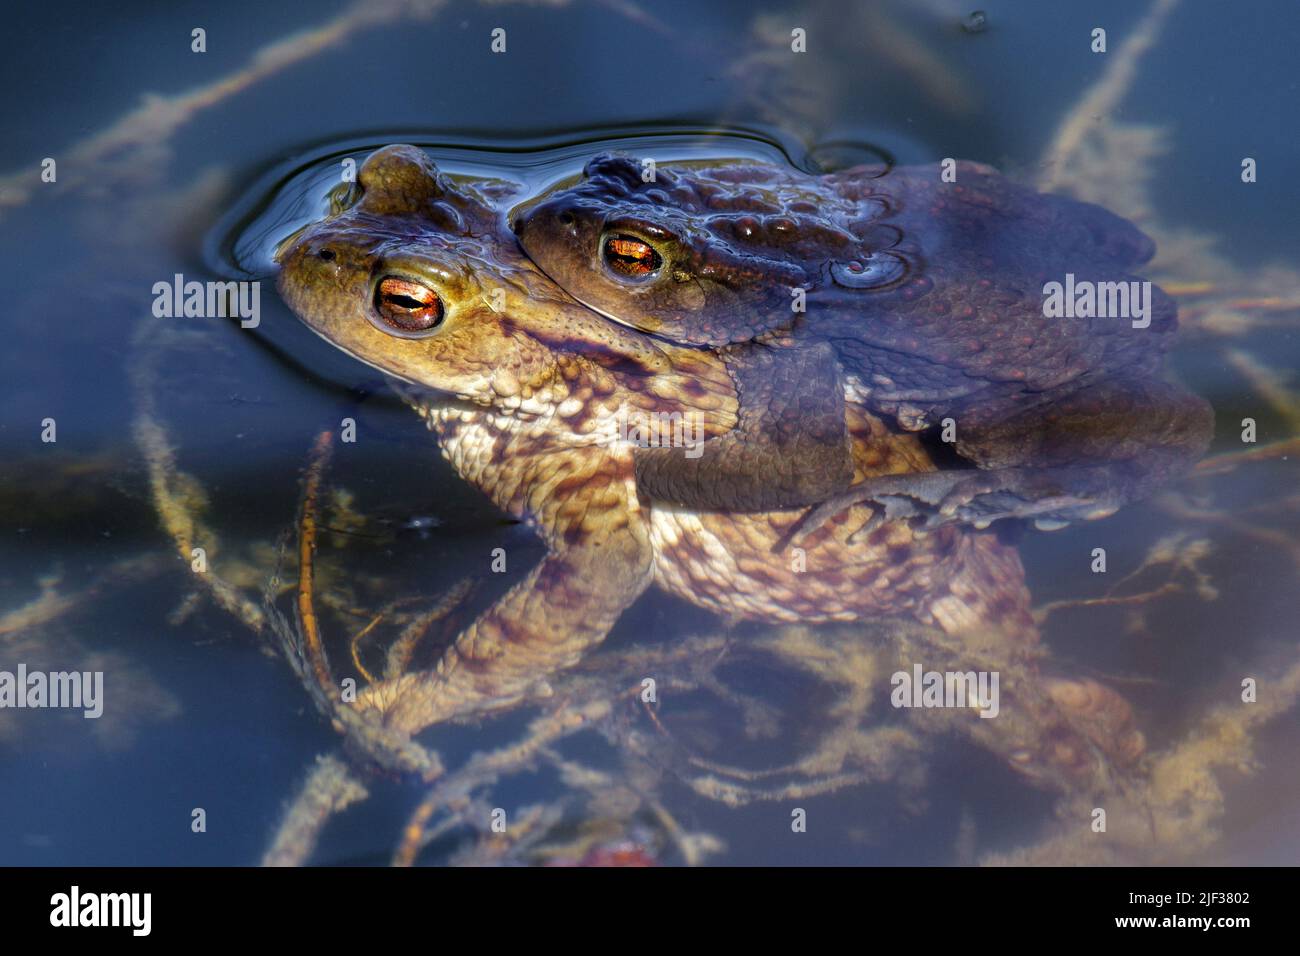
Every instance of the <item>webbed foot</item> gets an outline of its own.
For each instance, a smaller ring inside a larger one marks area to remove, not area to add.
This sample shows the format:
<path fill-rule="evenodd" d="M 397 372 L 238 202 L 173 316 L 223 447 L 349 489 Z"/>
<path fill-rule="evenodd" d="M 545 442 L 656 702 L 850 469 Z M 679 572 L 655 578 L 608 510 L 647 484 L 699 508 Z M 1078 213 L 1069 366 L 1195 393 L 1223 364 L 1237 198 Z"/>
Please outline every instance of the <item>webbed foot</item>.
<path fill-rule="evenodd" d="M 1056 530 L 1072 522 L 1108 516 L 1118 508 L 1119 499 L 1091 479 L 1096 478 L 1073 469 L 1007 469 L 987 470 L 963 469 L 873 477 L 825 500 L 807 513 L 793 539 L 799 543 L 836 515 L 853 506 L 865 503 L 875 505 L 875 514 L 850 540 L 864 536 L 887 521 L 907 520 L 925 532 L 952 522 L 985 529 L 994 521 L 1011 518 L 1033 520 L 1040 530 Z"/>

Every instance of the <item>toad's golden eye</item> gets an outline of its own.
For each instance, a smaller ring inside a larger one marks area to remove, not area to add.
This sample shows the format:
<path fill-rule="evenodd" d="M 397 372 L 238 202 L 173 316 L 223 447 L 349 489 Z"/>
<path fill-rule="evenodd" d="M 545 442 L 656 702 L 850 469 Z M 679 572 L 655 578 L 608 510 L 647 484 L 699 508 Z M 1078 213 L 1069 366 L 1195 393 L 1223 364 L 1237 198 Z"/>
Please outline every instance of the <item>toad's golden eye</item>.
<path fill-rule="evenodd" d="M 411 280 L 390 276 L 382 279 L 376 286 L 374 303 L 375 311 L 384 322 L 402 332 L 419 332 L 434 329 L 443 319 L 443 308 L 441 299 L 432 289 Z"/>
<path fill-rule="evenodd" d="M 642 240 L 626 235 L 614 235 L 606 238 L 603 248 L 604 261 L 615 274 L 623 277 L 636 279 L 648 277 L 658 271 L 662 264 L 662 259 L 655 249 Z"/>

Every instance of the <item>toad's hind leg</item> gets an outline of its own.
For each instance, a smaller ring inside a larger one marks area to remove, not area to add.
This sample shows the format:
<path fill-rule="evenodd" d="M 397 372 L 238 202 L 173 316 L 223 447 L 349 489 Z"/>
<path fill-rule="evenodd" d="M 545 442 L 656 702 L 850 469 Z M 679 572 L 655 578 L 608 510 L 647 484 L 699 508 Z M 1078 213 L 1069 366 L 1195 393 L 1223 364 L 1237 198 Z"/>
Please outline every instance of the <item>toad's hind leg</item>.
<path fill-rule="evenodd" d="M 800 507 L 817 503 L 848 488 L 854 472 L 844 412 L 844 389 L 838 360 L 828 344 L 791 348 L 749 343 L 724 351 L 728 371 L 736 384 L 740 404 L 737 428 L 719 437 L 686 446 L 639 448 L 634 455 L 638 490 L 650 498 L 699 510 L 758 512 Z"/>
<path fill-rule="evenodd" d="M 949 528 L 936 533 L 935 539 L 954 542 L 946 573 L 919 617 L 937 626 L 901 632 L 900 661 L 909 671 L 917 661 L 944 660 L 943 670 L 976 682 L 982 674 L 991 693 L 981 706 L 913 711 L 917 719 L 950 721 L 984 747 L 1002 756 L 1014 769 L 1043 787 L 1069 793 L 1082 789 L 1100 793 L 1136 774 L 1146 744 L 1131 707 L 1120 694 L 1089 678 L 1053 676 L 1042 672 L 1051 659 L 1041 646 L 1021 558 L 1015 547 L 999 540 L 997 535 Z"/>
<path fill-rule="evenodd" d="M 1055 401 L 989 422 L 957 420 L 957 452 L 978 468 L 872 478 L 826 500 L 803 521 L 799 534 L 802 538 L 849 505 L 872 501 L 886 517 L 919 517 L 927 527 L 954 522 L 983 526 L 1002 518 L 1032 518 L 1042 529 L 1110 514 L 1125 503 L 1145 497 L 1182 472 L 1204 454 L 1213 432 L 1213 416 L 1208 403 L 1184 389 L 1156 378 L 1104 377 Z"/>

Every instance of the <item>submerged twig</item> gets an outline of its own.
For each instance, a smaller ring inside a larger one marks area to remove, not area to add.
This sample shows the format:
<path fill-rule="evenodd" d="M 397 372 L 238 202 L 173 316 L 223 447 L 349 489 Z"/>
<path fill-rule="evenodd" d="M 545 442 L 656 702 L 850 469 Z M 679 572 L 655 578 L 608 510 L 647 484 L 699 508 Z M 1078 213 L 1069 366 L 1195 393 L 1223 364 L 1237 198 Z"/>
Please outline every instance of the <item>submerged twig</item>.
<path fill-rule="evenodd" d="M 147 95 L 141 105 L 109 127 L 67 148 L 60 163 L 59 189 L 104 188 L 115 181 L 138 181 L 145 170 L 155 170 L 169 154 L 167 144 L 175 133 L 202 112 L 251 87 L 270 76 L 338 44 L 359 31 L 411 15 L 427 15 L 444 5 L 445 0 L 365 0 L 353 4 L 325 24 L 276 40 L 255 51 L 248 66 L 195 89 L 171 95 Z M 39 167 L 35 165 L 0 177 L 0 210 L 25 203 L 41 185 Z"/>
<path fill-rule="evenodd" d="M 609 714 L 610 704 L 605 701 L 593 701 L 578 707 L 563 706 L 534 720 L 523 739 L 485 755 L 476 756 L 464 767 L 449 776 L 430 791 L 412 813 L 393 856 L 393 865 L 410 866 L 426 842 L 426 825 L 438 808 L 449 808 L 465 798 L 473 788 L 489 785 L 506 773 L 520 769 L 538 759 L 552 743 L 581 730 Z"/>
<path fill-rule="evenodd" d="M 1177 5 L 1178 0 L 1155 0 L 1139 24 L 1130 31 L 1119 50 L 1107 55 L 1107 65 L 1102 77 L 1070 112 L 1058 129 L 1042 161 L 1043 170 L 1038 186 L 1045 191 L 1059 190 L 1077 171 L 1076 167 L 1084 148 L 1085 140 L 1096 131 L 1098 124 L 1106 122 L 1131 89 L 1141 58 L 1154 45 L 1168 16 Z"/>
<path fill-rule="evenodd" d="M 196 560 L 196 548 L 202 548 L 203 559 L 196 577 L 218 604 L 258 634 L 264 629 L 265 618 L 260 607 L 210 566 L 216 550 L 216 537 L 199 516 L 203 501 L 198 482 L 177 468 L 175 452 L 158 412 L 156 396 L 158 364 L 165 350 L 167 337 L 163 320 L 150 317 L 141 320 L 134 337 L 132 361 L 129 369 L 135 407 L 133 435 L 146 465 L 154 507 L 182 562 L 189 565 Z"/>
<path fill-rule="evenodd" d="M 333 692 L 334 686 L 324 648 L 322 644 L 313 602 L 314 568 L 313 558 L 316 544 L 316 510 L 322 476 L 331 456 L 333 436 L 329 430 L 323 430 L 314 442 L 303 484 L 299 526 L 299 575 L 297 591 L 297 608 L 305 652 L 318 685 L 327 695 Z"/>
<path fill-rule="evenodd" d="M 344 736 L 346 743 L 359 755 L 388 771 L 414 774 L 429 782 L 443 775 L 443 766 L 437 753 L 423 746 L 404 733 L 385 727 L 374 715 L 365 715 L 345 703 L 331 676 L 314 609 L 314 551 L 317 501 L 333 438 L 329 432 L 318 435 L 304 480 L 299 512 L 299 581 L 296 606 L 298 614 L 297 626 L 291 625 L 273 605 L 278 583 L 274 578 L 268 585 L 266 600 L 268 620 L 288 659 L 319 709 Z"/>
<path fill-rule="evenodd" d="M 320 755 L 298 795 L 288 809 L 261 861 L 261 865 L 269 867 L 300 866 L 307 862 L 316 846 L 321 830 L 333 815 L 368 796 L 368 791 L 353 773 L 345 761 L 336 754 Z"/>
<path fill-rule="evenodd" d="M 1236 469 L 1240 465 L 1288 458 L 1293 455 L 1300 456 L 1300 436 L 1263 445 L 1254 446 L 1235 452 L 1224 453 L 1207 458 L 1198 463 L 1194 470 L 1196 474 L 1205 476 L 1225 474 Z"/>
<path fill-rule="evenodd" d="M 1233 348 L 1226 351 L 1227 362 L 1248 380 L 1257 394 L 1284 419 L 1293 432 L 1300 433 L 1300 402 L 1287 386 L 1284 374 L 1267 365 L 1255 356 L 1239 348 Z"/>

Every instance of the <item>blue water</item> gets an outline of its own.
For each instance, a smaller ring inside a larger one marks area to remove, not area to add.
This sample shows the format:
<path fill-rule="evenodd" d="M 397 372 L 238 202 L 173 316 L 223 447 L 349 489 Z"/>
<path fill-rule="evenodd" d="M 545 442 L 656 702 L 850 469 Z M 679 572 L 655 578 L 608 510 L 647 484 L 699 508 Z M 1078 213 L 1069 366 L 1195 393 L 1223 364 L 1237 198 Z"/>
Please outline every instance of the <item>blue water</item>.
<path fill-rule="evenodd" d="M 1031 175 L 1064 114 L 1100 76 L 1106 60 L 1088 51 L 1089 30 L 1106 26 L 1113 55 L 1145 10 L 1142 3 L 983 2 L 989 29 L 972 35 L 958 26 L 970 9 L 946 2 L 820 5 L 812 17 L 779 3 L 659 1 L 638 20 L 615 4 L 449 6 L 432 15 L 368 28 L 197 112 L 124 166 L 79 168 L 73 147 L 154 96 L 173 96 L 241 70 L 267 42 L 328 21 L 347 4 L 147 3 L 24 6 L 0 37 L 6 135 L 0 141 L 0 176 L 58 159 L 60 182 L 0 210 L 5 400 L 0 406 L 0 614 L 35 598 L 41 576 L 57 574 L 66 593 L 88 586 L 128 557 L 169 556 L 130 429 L 134 411 L 127 370 L 137 320 L 148 313 L 154 281 L 264 273 L 271 243 L 319 213 L 330 162 L 397 140 L 421 143 L 451 172 L 497 171 L 540 184 L 579 168 L 595 140 L 678 157 L 724 151 L 703 129 L 727 128 L 726 153 L 812 164 L 818 155 L 887 156 L 902 164 L 955 155 Z M 255 863 L 310 761 L 339 742 L 289 671 L 241 624 L 206 602 L 179 625 L 168 618 L 190 591 L 185 574 L 167 567 L 139 581 L 104 581 L 84 604 L 23 636 L 22 651 L 0 632 L 0 669 L 46 645 L 115 654 L 136 664 L 181 712 L 138 722 L 132 735 L 106 748 L 81 721 L 28 712 L 0 742 L 0 864 Z M 175 353 L 158 386 L 182 467 L 206 486 L 212 520 L 231 547 L 276 540 L 293 523 L 300 467 L 315 430 L 347 406 L 382 448 L 368 460 L 339 460 L 332 477 L 394 526 L 433 513 L 440 526 L 357 551 L 358 568 L 393 575 L 401 593 L 437 593 L 497 542 L 540 557 L 522 530 L 505 522 L 441 462 L 418 421 L 383 392 L 357 406 L 349 388 L 379 381 L 307 336 L 266 284 L 258 335 L 225 324 L 197 351 Z M 1245 15 L 1206 1 L 1176 7 L 1116 118 L 1163 127 L 1171 148 L 1150 167 L 1152 195 L 1162 221 L 1217 237 L 1223 260 L 1243 268 L 1300 262 L 1295 184 L 1300 178 L 1294 123 L 1300 75 L 1293 62 L 1300 7 L 1261 0 Z M 730 809 L 692 794 L 668 775 L 659 796 L 686 829 L 716 832 L 728 845 L 712 862 L 952 864 L 963 818 L 974 819 L 980 853 L 1024 845 L 1051 819 L 1051 797 L 956 738 L 936 743 L 921 801 L 904 800 L 888 782 L 803 800 L 817 826 L 790 835 L 787 801 Z M 1135 678 L 1124 686 L 1153 745 L 1175 740 L 1230 677 L 1294 655 L 1295 563 L 1277 545 L 1224 532 L 1209 563 L 1218 599 L 1170 598 L 1136 635 L 1124 608 L 1056 616 L 1046 634 L 1063 667 Z M 1223 843 L 1206 858 L 1240 863 L 1295 862 L 1300 845 L 1294 773 L 1300 748 L 1293 712 L 1260 737 L 1261 773 L 1233 784 Z M 1103 587 L 1073 572 L 1075 556 L 1102 532 L 1118 575 L 1137 566 L 1154 540 L 1187 527 L 1147 502 L 1096 528 L 1027 536 L 1021 546 L 1036 602 L 1099 596 Z M 1263 443 L 1293 435 L 1297 425 L 1259 399 L 1225 360 L 1225 340 L 1200 335 L 1184 342 L 1173 366 L 1220 414 L 1217 450 L 1234 450 L 1241 417 L 1257 417 Z M 315 862 L 384 862 L 420 788 L 377 779 L 370 800 L 326 829 Z M 706 613 L 652 593 L 627 612 L 607 643 L 614 650 L 717 626 Z M 1220 494 L 1243 510 L 1279 502 L 1273 529 L 1295 542 L 1294 465 L 1276 462 L 1238 473 Z M 756 18 L 809 28 L 809 49 L 783 94 L 750 29 Z M 792 742 L 748 740 L 731 710 L 707 713 L 726 762 L 773 765 L 788 757 Z M 1229 342 L 1292 375 L 1300 362 L 1295 312 Z M 512 739 L 525 719 L 516 715 L 480 728 L 446 728 L 433 738 L 449 765 Z M 506 808 L 555 798 L 565 787 L 545 772 L 507 779 L 492 794 Z M 779 700 L 789 676 L 755 664 L 730 675 L 753 693 Z M 570 741 L 575 760 L 610 761 L 610 746 L 592 737 Z M 1243 155 L 1259 159 L 1259 181 L 1245 189 L 1237 177 Z M 919 66 L 885 23 L 943 66 Z M 59 421 L 57 446 L 39 442 L 44 417 Z M 507 28 L 507 53 L 489 51 L 492 28 Z M 190 52 L 192 28 L 206 29 L 207 53 Z M 207 833 L 190 832 L 193 808 L 207 810 Z M 436 863 L 456 845 L 452 839 L 429 852 Z"/>

